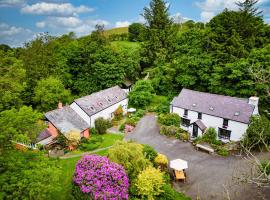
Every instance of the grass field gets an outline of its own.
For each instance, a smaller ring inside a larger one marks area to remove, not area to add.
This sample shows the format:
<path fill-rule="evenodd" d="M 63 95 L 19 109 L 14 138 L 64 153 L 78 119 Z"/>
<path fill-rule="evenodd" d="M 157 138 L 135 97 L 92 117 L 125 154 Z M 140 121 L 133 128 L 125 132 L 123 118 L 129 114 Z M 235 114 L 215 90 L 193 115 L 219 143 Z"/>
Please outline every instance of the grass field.
<path fill-rule="evenodd" d="M 118 28 L 115 28 L 107 30 L 105 30 L 104 34 L 106 35 L 104 36 L 109 36 L 115 34 L 119 34 L 128 33 L 128 27 L 122 27 Z"/>
<path fill-rule="evenodd" d="M 132 51 L 139 51 L 139 50 L 141 46 L 142 45 L 138 42 L 122 41 L 113 41 L 112 43 L 111 41 L 111 46 L 114 50 L 119 51 L 124 50 L 122 49 L 126 49 Z"/>

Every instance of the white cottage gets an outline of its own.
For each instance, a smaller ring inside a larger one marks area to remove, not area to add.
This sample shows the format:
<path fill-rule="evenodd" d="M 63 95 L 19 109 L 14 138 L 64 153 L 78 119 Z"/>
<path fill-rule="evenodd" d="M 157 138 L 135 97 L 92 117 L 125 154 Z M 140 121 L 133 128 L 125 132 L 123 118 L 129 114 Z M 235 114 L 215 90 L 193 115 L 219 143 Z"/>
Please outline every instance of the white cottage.
<path fill-rule="evenodd" d="M 207 128 L 211 127 L 215 128 L 218 134 L 219 139 L 227 141 L 239 141 L 243 135 L 246 131 L 250 122 L 251 115 L 258 115 L 258 105 L 259 97 L 250 97 L 249 99 L 239 98 L 208 93 L 195 91 L 187 89 L 182 89 L 179 95 L 172 100 L 170 107 L 170 112 L 177 113 L 181 118 L 181 122 L 180 126 L 189 132 L 191 137 L 194 138 L 202 135 Z"/>
<path fill-rule="evenodd" d="M 59 132 L 65 135 L 67 133 L 72 130 L 76 130 L 80 132 L 82 137 L 88 138 L 90 134 L 89 132 L 89 128 L 94 127 L 94 123 L 97 118 L 102 117 L 106 119 L 112 118 L 115 110 L 121 105 L 125 114 L 127 111 L 128 100 L 126 92 L 118 86 L 116 86 L 92 94 L 75 100 L 70 106 L 63 106 L 60 102 L 57 109 L 46 113 L 45 116 L 48 121 L 48 128 L 42 131 L 37 138 L 37 144 L 47 145 L 53 142 L 53 139 L 58 136 Z"/>
<path fill-rule="evenodd" d="M 92 94 L 75 100 L 71 105 L 70 107 L 90 126 L 88 127 L 94 127 L 94 123 L 97 118 L 102 117 L 106 119 L 112 118 L 113 116 L 114 111 L 121 105 L 123 108 L 124 114 L 127 110 L 128 102 L 127 93 L 122 89 L 118 86 L 114 86 L 116 87 L 109 88 Z"/>

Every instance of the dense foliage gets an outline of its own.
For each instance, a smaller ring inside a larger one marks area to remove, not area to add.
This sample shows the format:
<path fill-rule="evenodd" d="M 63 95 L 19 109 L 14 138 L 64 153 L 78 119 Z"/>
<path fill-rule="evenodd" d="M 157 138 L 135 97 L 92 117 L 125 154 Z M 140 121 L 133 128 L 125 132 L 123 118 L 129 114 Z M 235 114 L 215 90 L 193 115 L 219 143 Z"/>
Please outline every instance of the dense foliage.
<path fill-rule="evenodd" d="M 170 126 L 174 126 L 178 127 L 180 124 L 180 116 L 178 114 L 174 113 L 170 113 L 166 114 L 160 114 L 158 117 L 158 122 L 163 125 Z"/>
<path fill-rule="evenodd" d="M 150 165 L 150 164 L 149 160 L 144 157 L 143 152 L 143 147 L 141 144 L 137 144 L 132 142 L 128 142 L 120 141 L 116 143 L 115 143 L 112 148 L 109 149 L 109 151 L 108 156 L 110 160 L 119 164 L 123 165 L 131 181 L 135 179 L 140 172 L 148 166 Z"/>
<path fill-rule="evenodd" d="M 1 170 L 0 179 L 0 194 L 3 199 L 27 199 L 31 200 L 38 199 L 51 199 L 54 197 L 54 193 L 58 191 L 60 187 L 59 176 L 60 178 L 60 171 L 57 160 L 51 160 L 42 153 L 33 152 L 29 151 L 24 152 L 14 151 L 9 151 L 8 153 L 0 157 L 0 166 Z"/>
<path fill-rule="evenodd" d="M 265 117 L 253 117 L 251 123 L 246 132 L 242 141 L 242 144 L 246 147 L 252 149 L 264 148 L 270 145 L 270 120 L 269 120 Z"/>
<path fill-rule="evenodd" d="M 42 114 L 32 109 L 32 107 L 23 106 L 18 110 L 14 109 L 2 111 L 0 114 L 0 151 L 7 148 L 11 147 L 12 141 L 31 142 L 35 142 L 36 137 L 40 130 L 41 131 L 44 127 L 44 126 L 41 122 L 37 121 L 40 120 L 42 116 Z"/>
<path fill-rule="evenodd" d="M 155 150 L 154 148 L 149 145 L 143 145 L 143 153 L 146 158 L 153 163 L 158 154 Z"/>
<path fill-rule="evenodd" d="M 74 175 L 73 180 L 75 185 L 78 185 L 80 188 L 82 193 L 86 194 L 89 198 L 94 199 L 128 199 L 128 186 L 129 188 L 128 178 L 124 169 L 122 166 L 112 162 L 108 158 L 95 155 L 87 155 L 78 161 Z"/>
<path fill-rule="evenodd" d="M 96 119 L 95 122 L 95 129 L 96 129 L 98 134 L 105 134 L 107 129 L 110 127 L 111 127 L 111 122 L 108 120 L 101 117 L 100 117 Z"/>
<path fill-rule="evenodd" d="M 152 167 L 148 167 L 139 174 L 137 179 L 136 181 L 136 185 L 138 190 L 138 194 L 142 196 L 143 197 L 145 197 L 150 200 L 154 200 L 155 199 L 154 197 L 159 195 L 162 192 L 161 187 L 163 186 L 164 182 L 163 177 L 163 173 L 158 169 L 156 169 Z"/>

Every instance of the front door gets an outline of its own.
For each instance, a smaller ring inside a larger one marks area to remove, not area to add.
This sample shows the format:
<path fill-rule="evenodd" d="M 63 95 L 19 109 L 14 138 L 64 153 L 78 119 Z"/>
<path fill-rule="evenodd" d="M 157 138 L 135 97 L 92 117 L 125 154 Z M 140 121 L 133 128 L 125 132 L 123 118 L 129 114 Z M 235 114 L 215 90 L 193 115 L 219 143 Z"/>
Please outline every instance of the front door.
<path fill-rule="evenodd" d="M 193 131 L 192 135 L 194 138 L 198 136 L 198 128 L 197 124 L 194 123 L 193 126 Z"/>

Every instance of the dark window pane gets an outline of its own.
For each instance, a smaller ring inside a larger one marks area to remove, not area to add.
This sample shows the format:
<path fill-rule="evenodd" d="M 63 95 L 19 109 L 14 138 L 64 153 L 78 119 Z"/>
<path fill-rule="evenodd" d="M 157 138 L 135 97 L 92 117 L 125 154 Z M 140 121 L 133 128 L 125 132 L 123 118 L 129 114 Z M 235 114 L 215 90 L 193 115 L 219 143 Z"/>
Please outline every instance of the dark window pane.
<path fill-rule="evenodd" d="M 219 129 L 219 138 L 224 139 L 230 139 L 231 133 L 231 131 L 229 130 L 224 129 L 220 128 Z"/>
<path fill-rule="evenodd" d="M 198 119 L 202 119 L 202 113 L 198 113 Z"/>
<path fill-rule="evenodd" d="M 223 126 L 228 126 L 228 119 L 223 119 Z"/>
<path fill-rule="evenodd" d="M 184 115 L 187 116 L 188 116 L 188 110 L 185 109 L 184 111 Z"/>
<path fill-rule="evenodd" d="M 185 118 L 182 118 L 181 123 L 181 125 L 186 127 L 190 126 L 190 120 Z"/>

